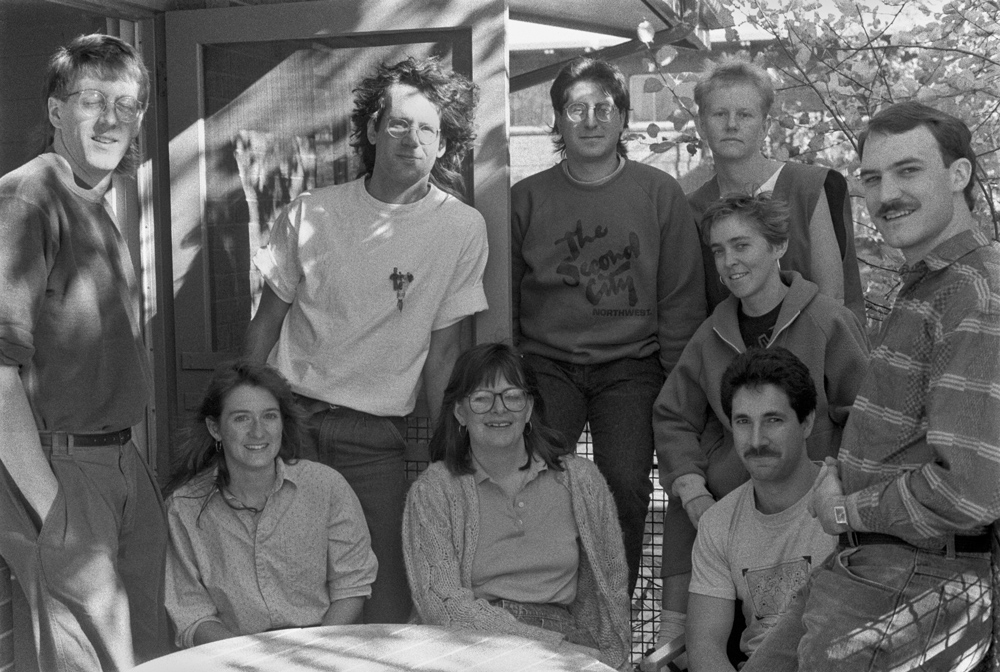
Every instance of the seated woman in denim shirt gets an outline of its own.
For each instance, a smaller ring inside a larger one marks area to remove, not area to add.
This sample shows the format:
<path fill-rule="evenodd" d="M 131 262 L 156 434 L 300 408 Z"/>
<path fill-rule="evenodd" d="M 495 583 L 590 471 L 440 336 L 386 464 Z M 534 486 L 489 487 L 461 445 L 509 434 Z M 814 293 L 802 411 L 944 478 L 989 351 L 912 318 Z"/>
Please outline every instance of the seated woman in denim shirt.
<path fill-rule="evenodd" d="M 430 446 L 432 463 L 410 490 L 403 520 L 404 554 L 413 597 L 422 623 L 524 636 L 569 648 L 585 647 L 586 652 L 617 668 L 627 664 L 630 640 L 627 568 L 616 511 L 607 485 L 592 462 L 566 453 L 560 435 L 539 422 L 539 399 L 534 376 L 511 346 L 484 343 L 460 355 L 444 394 L 441 415 Z"/>
<path fill-rule="evenodd" d="M 211 380 L 187 444 L 185 457 L 168 488 L 167 506 L 171 545 L 167 558 L 166 605 L 177 632 L 176 645 L 183 647 L 279 628 L 356 623 L 377 571 L 377 562 L 370 545 L 370 537 L 358 499 L 340 474 L 326 466 L 298 458 L 302 434 L 292 391 L 281 374 L 266 365 L 234 361 L 219 368 Z"/>

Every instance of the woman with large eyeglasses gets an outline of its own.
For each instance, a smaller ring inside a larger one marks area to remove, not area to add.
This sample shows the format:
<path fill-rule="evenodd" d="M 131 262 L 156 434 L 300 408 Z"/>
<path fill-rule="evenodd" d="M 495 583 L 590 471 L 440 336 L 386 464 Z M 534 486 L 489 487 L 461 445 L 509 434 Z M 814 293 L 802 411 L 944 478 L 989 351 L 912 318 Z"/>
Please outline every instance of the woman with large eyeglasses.
<path fill-rule="evenodd" d="M 444 394 L 442 409 L 430 446 L 432 463 L 409 490 L 403 523 L 404 553 L 412 595 L 422 623 L 525 636 L 570 648 L 579 648 L 617 668 L 626 665 L 630 646 L 629 604 L 626 591 L 627 567 L 615 508 L 608 486 L 591 461 L 567 453 L 562 436 L 542 424 L 540 402 L 533 373 L 509 345 L 483 343 L 459 356 Z"/>

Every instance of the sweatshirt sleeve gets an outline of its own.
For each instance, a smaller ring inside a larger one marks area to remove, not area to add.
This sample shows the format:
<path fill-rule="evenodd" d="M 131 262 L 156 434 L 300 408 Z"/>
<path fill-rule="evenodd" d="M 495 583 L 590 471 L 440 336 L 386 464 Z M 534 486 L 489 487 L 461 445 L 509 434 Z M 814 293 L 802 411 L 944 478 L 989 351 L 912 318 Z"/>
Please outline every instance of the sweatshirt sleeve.
<path fill-rule="evenodd" d="M 24 366 L 30 362 L 35 350 L 33 332 L 46 292 L 51 260 L 57 248 L 52 222 L 40 208 L 4 190 L 0 195 L 0 235 L 4 242 L 0 249 L 0 284 L 4 289 L 4 299 L 0 304 L 0 366 Z"/>
<path fill-rule="evenodd" d="M 687 201 L 679 185 L 672 178 L 658 190 L 658 211 L 660 215 L 660 248 L 658 276 L 657 305 L 659 356 L 665 374 L 669 375 L 690 339 L 707 316 L 704 270 L 698 228 Z"/>
<path fill-rule="evenodd" d="M 521 283 L 526 270 L 526 266 L 522 249 L 524 238 L 524 234 L 529 218 L 529 190 L 519 183 L 511 189 L 511 287 L 512 309 L 512 334 L 514 347 L 518 347 L 520 343 L 520 315 Z"/>
<path fill-rule="evenodd" d="M 702 351 L 697 337 L 690 341 L 667 379 L 654 404 L 653 411 L 653 429 L 661 484 L 669 494 L 674 482 L 681 475 L 692 473 L 704 477 L 707 466 L 707 459 L 700 447 L 700 437 L 706 426 L 707 415 L 712 412 L 707 396 L 700 383 L 702 364 Z"/>
<path fill-rule="evenodd" d="M 833 321 L 833 328 L 827 339 L 824 372 L 824 379 L 830 419 L 837 426 L 842 428 L 846 423 L 848 415 L 866 373 L 869 353 L 869 340 L 856 315 L 842 305 L 830 306 L 839 317 Z"/>
<path fill-rule="evenodd" d="M 521 623 L 505 610 L 475 598 L 471 588 L 462 584 L 460 550 L 455 545 L 468 539 L 467 529 L 455 530 L 454 526 L 463 523 L 452 519 L 449 496 L 438 474 L 425 474 L 413 484 L 408 495 L 403 520 L 404 557 L 412 596 L 422 622 L 426 624 L 527 637 L 556 645 L 564 638 L 562 634 Z M 467 511 L 478 511 L 474 503 L 465 502 Z"/>

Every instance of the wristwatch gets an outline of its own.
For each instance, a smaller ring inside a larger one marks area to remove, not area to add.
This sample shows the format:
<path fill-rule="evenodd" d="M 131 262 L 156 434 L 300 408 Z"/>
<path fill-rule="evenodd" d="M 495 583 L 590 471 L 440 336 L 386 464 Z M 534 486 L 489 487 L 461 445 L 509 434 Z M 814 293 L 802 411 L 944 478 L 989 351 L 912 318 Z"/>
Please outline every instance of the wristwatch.
<path fill-rule="evenodd" d="M 848 525 L 848 519 L 847 512 L 845 507 L 841 505 L 833 506 L 834 516 L 835 521 L 837 524 Z"/>

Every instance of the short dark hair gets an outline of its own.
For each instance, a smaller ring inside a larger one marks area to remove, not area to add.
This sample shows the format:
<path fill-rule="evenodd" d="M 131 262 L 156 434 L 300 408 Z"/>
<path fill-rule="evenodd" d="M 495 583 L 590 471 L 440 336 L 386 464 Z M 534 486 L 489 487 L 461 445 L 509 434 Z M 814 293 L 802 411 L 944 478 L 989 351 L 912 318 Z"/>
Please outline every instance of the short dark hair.
<path fill-rule="evenodd" d="M 104 80 L 134 80 L 139 86 L 138 100 L 144 107 L 148 102 L 150 83 L 148 71 L 136 49 L 117 37 L 98 33 L 77 36 L 67 45 L 58 49 L 50 60 L 46 74 L 44 96 L 46 102 L 53 97 L 64 101 L 71 92 L 70 88 L 81 75 Z M 116 169 L 117 173 L 128 173 L 137 168 L 141 160 L 137 136 Z M 49 151 L 54 139 L 55 130 L 46 113 L 45 132 L 40 152 Z"/>
<path fill-rule="evenodd" d="M 585 57 L 578 57 L 565 65 L 558 73 L 550 89 L 550 97 L 554 113 L 557 118 L 562 113 L 567 101 L 568 90 L 577 82 L 586 81 L 594 83 L 610 96 L 623 119 L 623 132 L 617 143 L 617 152 L 622 156 L 627 156 L 627 148 L 624 141 L 624 136 L 628 126 L 630 107 L 630 94 L 627 80 L 621 70 L 616 66 L 606 61 Z M 565 151 L 565 142 L 558 130 L 557 124 L 553 123 L 552 132 L 556 153 Z"/>
<path fill-rule="evenodd" d="M 418 59 L 409 57 L 395 64 L 380 63 L 374 74 L 362 80 L 353 91 L 355 98 L 352 116 L 352 145 L 361 158 L 365 175 L 371 175 L 375 166 L 376 149 L 367 136 L 367 123 L 373 119 L 377 130 L 381 124 L 383 115 L 390 105 L 389 88 L 397 84 L 407 85 L 416 89 L 434 105 L 441 118 L 440 132 L 446 148 L 444 154 L 436 160 L 430 176 L 431 181 L 439 188 L 461 198 L 464 192 L 464 185 L 461 173 L 462 163 L 476 137 L 474 122 L 475 109 L 478 102 L 478 87 L 461 74 L 443 69 L 437 57 Z"/>
<path fill-rule="evenodd" d="M 732 402 L 736 392 L 741 389 L 759 390 L 766 385 L 772 385 L 782 390 L 786 395 L 800 423 L 804 421 L 809 414 L 815 411 L 817 403 L 817 394 L 816 385 L 807 366 L 789 350 L 779 346 L 768 348 L 751 348 L 737 356 L 729 365 L 723 375 L 721 386 L 721 403 L 727 418 L 732 419 Z"/>
<path fill-rule="evenodd" d="M 736 57 L 725 57 L 718 63 L 710 64 L 694 88 L 694 99 L 697 106 L 699 117 L 705 113 L 709 94 L 720 88 L 744 84 L 750 84 L 757 90 L 761 98 L 762 112 L 765 117 L 769 115 L 775 99 L 775 93 L 772 80 L 764 69 L 746 60 Z"/>
<path fill-rule="evenodd" d="M 736 193 L 728 194 L 707 207 L 702 217 L 701 232 L 704 244 L 709 246 L 712 227 L 718 222 L 729 217 L 738 217 L 758 230 L 772 247 L 777 247 L 788 241 L 789 236 L 790 216 L 788 205 L 782 200 L 772 198 L 770 191 L 754 195 Z"/>
<path fill-rule="evenodd" d="M 209 382 L 197 412 L 190 422 L 182 449 L 170 480 L 165 490 L 168 495 L 202 472 L 218 467 L 215 483 L 219 489 L 228 486 L 230 478 L 223 451 L 217 449 L 217 441 L 208 430 L 206 419 L 220 420 L 225 402 L 232 391 L 241 386 L 260 387 L 271 393 L 278 402 L 282 420 L 282 440 L 278 456 L 287 463 L 295 462 L 300 455 L 305 437 L 303 416 L 289 383 L 277 370 L 268 365 L 241 359 L 222 363 L 218 366 Z"/>
<path fill-rule="evenodd" d="M 563 435 L 544 424 L 544 403 L 540 395 L 534 371 L 510 345 L 499 343 L 484 343 L 468 349 L 458 357 L 444 393 L 439 419 L 429 445 L 431 462 L 443 461 L 453 474 L 472 474 L 475 470 L 472 463 L 470 439 L 467 431 L 463 432 L 453 411 L 456 405 L 474 391 L 503 377 L 511 384 L 525 390 L 534 404 L 530 428 L 526 428 L 524 436 L 528 460 L 522 468 L 527 468 L 535 454 L 551 468 L 562 470 L 560 456 L 568 451 Z"/>
<path fill-rule="evenodd" d="M 949 167 L 956 159 L 965 158 L 971 163 L 970 179 L 963 191 L 966 204 L 971 212 L 975 207 L 976 199 L 974 192 L 974 184 L 977 171 L 977 158 L 971 144 L 972 136 L 970 129 L 964 121 L 949 114 L 915 101 L 907 101 L 892 105 L 882 110 L 872 117 L 867 128 L 859 135 L 858 146 L 859 156 L 863 157 L 864 149 L 867 139 L 873 135 L 899 135 L 910 131 L 920 126 L 925 126 L 936 140 L 944 165 Z"/>

